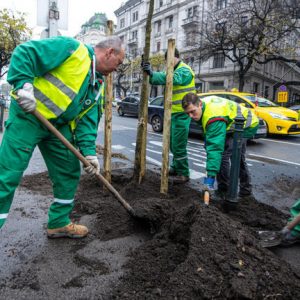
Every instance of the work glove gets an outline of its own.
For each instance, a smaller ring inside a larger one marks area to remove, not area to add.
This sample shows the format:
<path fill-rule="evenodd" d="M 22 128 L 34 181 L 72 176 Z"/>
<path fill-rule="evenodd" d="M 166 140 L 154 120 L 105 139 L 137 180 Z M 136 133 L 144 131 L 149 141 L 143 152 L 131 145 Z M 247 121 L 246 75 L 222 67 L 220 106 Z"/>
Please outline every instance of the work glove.
<path fill-rule="evenodd" d="M 151 64 L 148 62 L 142 62 L 142 70 L 146 73 L 151 77 L 153 74 L 152 67 L 151 69 Z"/>
<path fill-rule="evenodd" d="M 87 156 L 85 157 L 87 160 L 91 165 L 87 167 L 84 167 L 84 171 L 88 174 L 91 175 L 95 175 L 100 173 L 100 165 L 97 156 Z"/>
<path fill-rule="evenodd" d="M 23 88 L 18 90 L 17 93 L 18 98 L 16 99 L 21 108 L 26 112 L 32 112 L 35 110 L 36 106 L 36 100 L 34 96 L 34 92 L 33 85 L 30 83 L 25 83 L 23 86 Z"/>
<path fill-rule="evenodd" d="M 208 176 L 204 178 L 204 183 L 203 181 L 205 188 L 204 186 L 204 190 L 210 191 L 214 190 L 214 186 L 215 178 L 216 177 Z"/>

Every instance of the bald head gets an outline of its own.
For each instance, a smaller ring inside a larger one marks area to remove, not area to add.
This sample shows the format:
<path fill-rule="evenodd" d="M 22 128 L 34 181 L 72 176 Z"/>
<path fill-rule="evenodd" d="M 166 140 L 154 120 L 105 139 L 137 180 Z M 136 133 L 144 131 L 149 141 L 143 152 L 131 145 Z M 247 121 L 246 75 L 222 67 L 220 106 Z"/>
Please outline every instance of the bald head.
<path fill-rule="evenodd" d="M 109 36 L 104 40 L 98 43 L 94 48 L 96 59 L 96 70 L 104 75 L 108 75 L 110 73 L 116 70 L 120 64 L 122 64 L 125 56 L 125 52 L 124 48 L 122 44 L 122 40 L 117 36 Z"/>

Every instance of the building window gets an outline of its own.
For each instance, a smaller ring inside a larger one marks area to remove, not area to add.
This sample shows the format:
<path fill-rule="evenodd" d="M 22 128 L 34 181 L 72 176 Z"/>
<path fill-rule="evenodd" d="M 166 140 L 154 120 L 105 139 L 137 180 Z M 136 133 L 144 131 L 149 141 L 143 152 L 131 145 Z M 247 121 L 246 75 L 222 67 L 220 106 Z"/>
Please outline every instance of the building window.
<path fill-rule="evenodd" d="M 133 22 L 139 21 L 138 20 L 138 11 L 137 11 L 133 13 Z"/>
<path fill-rule="evenodd" d="M 159 0 L 159 7 L 162 7 L 163 5 L 163 0 Z"/>
<path fill-rule="evenodd" d="M 124 28 L 125 26 L 125 18 L 121 18 L 123 19 L 120 19 L 120 28 Z"/>
<path fill-rule="evenodd" d="M 246 25 L 248 21 L 248 17 L 246 16 L 242 16 L 241 19 L 241 23 L 242 25 Z"/>
<path fill-rule="evenodd" d="M 217 5 L 216 3 L 217 9 L 223 9 L 227 7 L 227 0 L 217 0 Z"/>
<path fill-rule="evenodd" d="M 264 89 L 264 97 L 267 98 L 269 97 L 269 86 L 265 86 Z"/>
<path fill-rule="evenodd" d="M 131 33 L 131 38 L 132 40 L 137 39 L 137 30 L 133 31 Z"/>
<path fill-rule="evenodd" d="M 255 82 L 253 82 L 253 93 L 258 93 L 259 89 L 259 83 Z"/>
<path fill-rule="evenodd" d="M 217 23 L 215 26 L 215 30 L 220 33 L 223 32 L 225 33 L 226 31 L 226 22 L 219 22 L 221 23 Z"/>
<path fill-rule="evenodd" d="M 119 37 L 123 44 L 124 42 L 124 36 L 121 36 Z"/>
<path fill-rule="evenodd" d="M 156 46 L 156 50 L 158 53 L 161 49 L 161 42 L 159 42 L 161 41 L 157 42 Z"/>
<path fill-rule="evenodd" d="M 167 19 L 167 25 L 168 23 L 167 27 L 168 29 L 173 28 L 173 16 L 169 16 Z"/>
<path fill-rule="evenodd" d="M 213 68 L 222 68 L 224 67 L 225 57 L 223 53 L 216 53 L 215 55 L 214 53 L 213 62 Z"/>
<path fill-rule="evenodd" d="M 189 32 L 187 33 L 186 34 L 186 46 L 191 46 L 195 45 L 195 36 L 193 32 Z"/>
<path fill-rule="evenodd" d="M 160 20 L 156 22 L 156 33 L 160 33 L 161 31 L 161 20 Z"/>

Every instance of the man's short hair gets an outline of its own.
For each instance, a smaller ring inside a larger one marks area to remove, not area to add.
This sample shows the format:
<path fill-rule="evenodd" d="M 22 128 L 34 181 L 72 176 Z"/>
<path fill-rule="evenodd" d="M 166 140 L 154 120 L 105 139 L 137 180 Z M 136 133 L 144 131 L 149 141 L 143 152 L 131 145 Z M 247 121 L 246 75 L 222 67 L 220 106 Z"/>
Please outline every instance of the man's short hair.
<path fill-rule="evenodd" d="M 180 54 L 177 48 L 175 48 L 175 52 L 174 55 L 176 58 L 180 58 Z M 165 54 L 165 61 L 167 58 L 167 52 L 169 51 L 166 51 Z"/>
<path fill-rule="evenodd" d="M 112 35 L 103 40 L 95 45 L 96 48 L 105 49 L 112 48 L 118 53 L 120 52 L 123 47 L 122 43 L 123 44 L 121 39 L 117 36 Z"/>
<path fill-rule="evenodd" d="M 189 93 L 185 95 L 182 100 L 182 108 L 185 109 L 191 104 L 196 105 L 194 106 L 198 106 L 201 101 L 199 97 L 196 93 Z"/>

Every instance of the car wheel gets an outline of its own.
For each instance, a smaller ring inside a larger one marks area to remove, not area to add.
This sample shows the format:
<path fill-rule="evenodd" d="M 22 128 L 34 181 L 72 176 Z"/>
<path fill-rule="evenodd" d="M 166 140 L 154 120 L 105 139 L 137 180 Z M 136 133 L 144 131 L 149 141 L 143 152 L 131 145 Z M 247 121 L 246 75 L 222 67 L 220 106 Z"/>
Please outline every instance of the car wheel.
<path fill-rule="evenodd" d="M 118 111 L 119 116 L 124 116 L 124 113 L 122 108 L 120 106 L 117 111 Z"/>
<path fill-rule="evenodd" d="M 163 123 L 161 117 L 157 116 L 154 116 L 151 121 L 151 123 L 153 131 L 158 132 L 162 132 L 163 128 Z"/>

